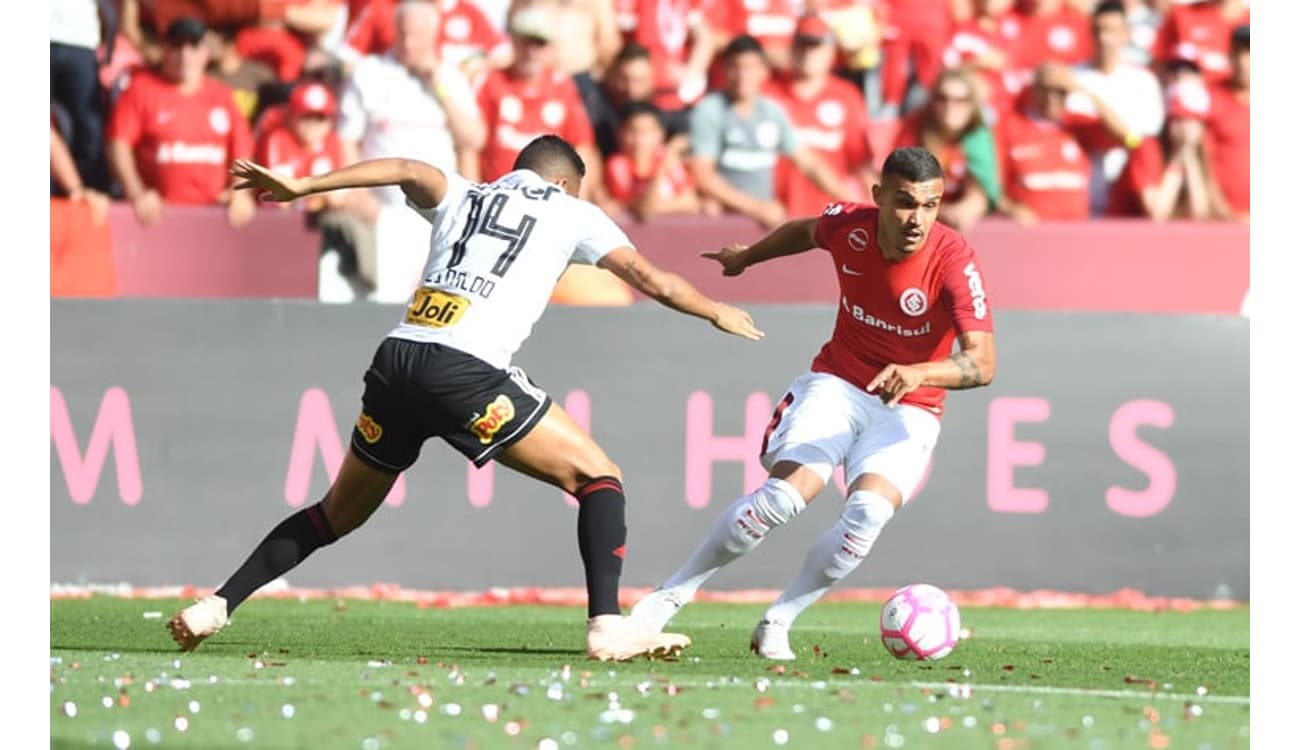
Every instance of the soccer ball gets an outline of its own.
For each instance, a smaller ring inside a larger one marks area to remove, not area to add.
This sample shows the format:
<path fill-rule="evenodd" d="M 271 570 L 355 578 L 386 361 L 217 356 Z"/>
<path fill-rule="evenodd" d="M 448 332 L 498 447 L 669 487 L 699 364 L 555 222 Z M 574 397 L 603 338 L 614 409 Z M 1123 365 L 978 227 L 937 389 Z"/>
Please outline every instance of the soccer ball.
<path fill-rule="evenodd" d="M 958 608 L 945 591 L 929 584 L 912 584 L 898 589 L 883 605 L 880 616 L 881 640 L 886 649 L 898 659 L 913 660 L 938 660 L 949 654 L 957 644 L 961 628 Z"/>

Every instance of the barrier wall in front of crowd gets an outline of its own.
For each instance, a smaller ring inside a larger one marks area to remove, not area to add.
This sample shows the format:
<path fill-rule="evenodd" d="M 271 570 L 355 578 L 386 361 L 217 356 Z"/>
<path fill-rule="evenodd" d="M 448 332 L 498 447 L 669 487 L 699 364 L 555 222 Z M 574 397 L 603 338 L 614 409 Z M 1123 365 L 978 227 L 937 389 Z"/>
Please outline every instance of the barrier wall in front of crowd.
<path fill-rule="evenodd" d="M 1248 321 L 1235 316 L 1031 313 L 998 310 L 1000 375 L 990 388 L 953 393 L 929 475 L 918 496 L 895 518 L 849 586 L 882 587 L 918 580 L 959 589 L 990 586 L 1106 593 L 1129 586 L 1160 596 L 1249 596 Z M 51 307 L 51 581 L 216 585 L 282 516 L 321 497 L 343 454 L 359 407 L 362 374 L 377 343 L 402 312 L 391 306 L 262 301 L 54 300 Z M 629 495 L 629 547 L 624 580 L 630 586 L 655 585 L 683 560 L 720 511 L 763 478 L 755 453 L 773 406 L 827 337 L 836 309 L 829 305 L 759 305 L 752 310 L 768 337 L 756 343 L 725 336 L 699 321 L 648 304 L 601 311 L 556 307 L 548 311 L 515 361 L 585 426 L 622 467 Z M 478 470 L 434 439 L 367 528 L 315 556 L 287 577 L 296 585 L 329 587 L 382 581 L 423 588 L 471 590 L 492 586 L 574 586 L 583 581 L 574 532 L 575 512 L 562 493 L 496 466 Z M 716 576 L 714 588 L 783 587 L 801 562 L 806 546 L 834 521 L 842 494 L 838 485 L 750 556 Z"/>

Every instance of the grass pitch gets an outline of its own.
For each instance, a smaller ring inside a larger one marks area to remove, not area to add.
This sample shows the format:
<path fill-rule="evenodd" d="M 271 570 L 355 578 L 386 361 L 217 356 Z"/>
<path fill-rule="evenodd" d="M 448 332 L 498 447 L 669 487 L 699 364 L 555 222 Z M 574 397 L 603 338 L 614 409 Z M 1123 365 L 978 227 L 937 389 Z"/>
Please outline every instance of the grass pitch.
<path fill-rule="evenodd" d="M 963 626 L 973 631 L 948 658 L 933 663 L 897 662 L 880 645 L 876 631 L 877 604 L 821 603 L 804 613 L 791 637 L 799 659 L 782 668 L 748 654 L 748 636 L 763 607 L 695 603 L 671 624 L 696 642 L 677 662 L 587 662 L 584 652 L 584 609 L 559 607 L 428 609 L 392 602 L 252 600 L 239 609 L 230 627 L 191 654 L 180 654 L 166 635 L 164 622 L 185 602 L 97 598 L 51 601 L 51 747 L 336 748 L 450 748 L 685 747 L 1105 749 L 1134 748 L 1245 748 L 1249 746 L 1249 610 L 1150 613 L 1119 610 L 1014 610 L 963 608 Z"/>

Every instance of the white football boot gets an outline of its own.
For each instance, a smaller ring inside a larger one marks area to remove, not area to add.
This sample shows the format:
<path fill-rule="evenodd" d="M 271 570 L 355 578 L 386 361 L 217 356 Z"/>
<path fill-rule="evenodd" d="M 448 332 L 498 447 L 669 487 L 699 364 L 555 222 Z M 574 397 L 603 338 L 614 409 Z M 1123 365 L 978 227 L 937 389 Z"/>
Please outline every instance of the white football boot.
<path fill-rule="evenodd" d="M 645 628 L 654 632 L 660 632 L 682 607 L 684 603 L 679 600 L 671 591 L 663 589 L 657 589 L 643 598 L 634 605 L 628 617 Z"/>
<path fill-rule="evenodd" d="M 788 627 L 781 623 L 761 619 L 752 634 L 750 647 L 751 651 L 766 659 L 787 661 L 797 659 L 789 644 L 789 634 Z"/>
<path fill-rule="evenodd" d="M 596 615 L 588 620 L 587 649 L 589 658 L 604 661 L 624 661 L 639 656 L 654 658 L 673 658 L 692 643 L 686 635 L 653 631 L 621 615 Z"/>
<path fill-rule="evenodd" d="M 172 637 L 183 651 L 192 651 L 204 640 L 222 630 L 229 622 L 226 599 L 216 595 L 212 595 L 202 599 L 173 616 L 167 625 Z"/>

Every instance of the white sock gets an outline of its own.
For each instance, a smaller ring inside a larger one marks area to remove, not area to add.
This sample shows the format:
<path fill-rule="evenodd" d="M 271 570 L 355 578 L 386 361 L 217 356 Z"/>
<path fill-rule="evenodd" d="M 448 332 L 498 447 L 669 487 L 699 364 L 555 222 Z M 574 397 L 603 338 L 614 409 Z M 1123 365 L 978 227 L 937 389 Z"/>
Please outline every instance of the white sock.
<path fill-rule="evenodd" d="M 660 587 L 672 592 L 679 602 L 684 604 L 692 599 L 702 584 L 719 569 L 755 548 L 772 529 L 787 522 L 805 508 L 806 504 L 800 493 L 789 483 L 781 479 L 769 478 L 760 488 L 736 501 L 719 516 L 702 542 L 681 567 Z"/>
<path fill-rule="evenodd" d="M 800 572 L 778 599 L 766 612 L 763 619 L 789 625 L 809 606 L 819 599 L 837 582 L 854 570 L 868 553 L 882 529 L 895 512 L 891 502 L 879 494 L 863 491 L 850 494 L 839 520 L 811 547 Z"/>

